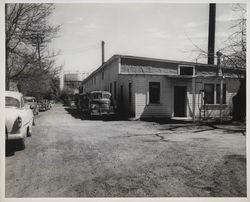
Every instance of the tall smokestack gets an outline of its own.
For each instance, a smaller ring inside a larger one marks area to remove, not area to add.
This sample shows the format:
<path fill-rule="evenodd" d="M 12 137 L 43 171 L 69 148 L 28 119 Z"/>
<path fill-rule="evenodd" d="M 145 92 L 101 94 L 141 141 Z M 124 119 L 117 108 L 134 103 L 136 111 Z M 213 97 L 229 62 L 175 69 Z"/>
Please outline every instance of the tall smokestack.
<path fill-rule="evenodd" d="M 215 25 L 216 9 L 216 4 L 209 4 L 209 28 L 208 45 L 208 64 L 214 64 L 214 55 L 215 39 Z"/>
<path fill-rule="evenodd" d="M 103 41 L 101 42 L 102 48 L 102 64 L 104 64 L 104 48 L 105 42 Z"/>

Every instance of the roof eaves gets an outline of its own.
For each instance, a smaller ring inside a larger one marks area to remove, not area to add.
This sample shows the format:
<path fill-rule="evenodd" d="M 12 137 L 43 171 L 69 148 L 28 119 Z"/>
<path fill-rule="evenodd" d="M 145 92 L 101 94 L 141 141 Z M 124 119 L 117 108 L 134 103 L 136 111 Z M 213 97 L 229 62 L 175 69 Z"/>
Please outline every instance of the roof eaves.
<path fill-rule="evenodd" d="M 121 55 L 116 55 L 117 57 L 124 58 L 132 59 L 145 60 L 150 61 L 165 62 L 180 64 L 186 64 L 195 65 L 204 66 L 217 67 L 217 65 L 215 65 L 200 63 L 190 62 L 184 61 L 170 60 L 164 59 L 150 58 L 137 56 Z"/>
<path fill-rule="evenodd" d="M 117 55 L 113 55 L 110 59 L 107 60 L 109 61 L 107 61 L 98 68 L 92 72 L 89 76 L 82 81 L 82 83 L 84 83 L 90 79 L 92 77 L 98 72 L 111 62 L 117 58 L 118 58 Z"/>

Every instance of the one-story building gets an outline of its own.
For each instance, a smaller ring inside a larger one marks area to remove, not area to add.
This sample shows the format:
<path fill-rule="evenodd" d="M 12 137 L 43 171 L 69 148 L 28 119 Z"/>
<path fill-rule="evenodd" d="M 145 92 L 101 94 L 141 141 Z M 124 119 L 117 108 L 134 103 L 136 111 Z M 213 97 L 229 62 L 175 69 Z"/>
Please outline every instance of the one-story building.
<path fill-rule="evenodd" d="M 105 90 L 111 92 L 113 102 L 117 104 L 120 113 L 125 113 L 131 117 L 139 118 L 154 117 L 184 117 L 196 119 L 200 117 L 224 117 L 230 115 L 232 108 L 232 97 L 236 94 L 240 84 L 238 75 L 238 71 L 231 68 L 220 68 L 216 65 L 210 65 L 198 63 L 157 59 L 120 55 L 115 55 L 88 76 L 82 83 L 84 91 L 88 92 L 96 90 Z M 222 95 L 219 93 L 222 89 Z"/>

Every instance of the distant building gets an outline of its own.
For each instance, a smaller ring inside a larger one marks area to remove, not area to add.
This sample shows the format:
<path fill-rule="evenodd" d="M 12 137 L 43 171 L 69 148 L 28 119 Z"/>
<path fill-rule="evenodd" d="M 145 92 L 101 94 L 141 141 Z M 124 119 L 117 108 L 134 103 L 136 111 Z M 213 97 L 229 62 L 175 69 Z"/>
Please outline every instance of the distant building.
<path fill-rule="evenodd" d="M 81 85 L 82 81 L 85 77 L 85 73 L 81 73 L 77 71 L 75 72 L 64 72 L 63 79 L 63 89 L 67 88 L 68 89 L 72 89 L 72 91 L 76 92 L 74 93 L 78 92 L 78 90 Z"/>
<path fill-rule="evenodd" d="M 149 117 L 179 117 L 196 118 L 205 115 L 205 117 L 217 117 L 221 115 L 227 117 L 232 110 L 232 97 L 236 94 L 240 84 L 238 78 L 237 73 L 234 69 L 228 68 L 222 68 L 222 75 L 217 66 L 197 63 L 147 58 L 121 55 L 115 55 L 87 77 L 83 82 L 83 89 L 87 92 L 95 90 L 102 90 L 111 91 L 113 102 L 117 104 L 119 110 L 125 112 L 129 116 L 138 118 Z M 220 95 L 222 87 L 222 99 Z M 222 100 L 222 105 L 220 105 L 220 100 Z"/>

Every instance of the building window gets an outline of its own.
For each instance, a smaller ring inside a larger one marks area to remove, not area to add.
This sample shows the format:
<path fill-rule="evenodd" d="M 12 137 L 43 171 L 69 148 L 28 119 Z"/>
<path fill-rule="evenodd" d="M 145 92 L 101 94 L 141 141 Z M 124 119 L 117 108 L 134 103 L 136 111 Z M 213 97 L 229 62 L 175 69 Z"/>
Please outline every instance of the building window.
<path fill-rule="evenodd" d="M 216 84 L 216 104 L 220 104 L 220 84 Z M 222 100 L 222 104 L 226 104 L 226 84 L 223 84 L 223 91 Z"/>
<path fill-rule="evenodd" d="M 129 104 L 133 103 L 132 102 L 132 83 L 129 83 Z"/>
<path fill-rule="evenodd" d="M 194 75 L 194 67 L 192 66 L 179 66 L 179 75 L 192 75 L 190 76 Z"/>
<path fill-rule="evenodd" d="M 160 102 L 160 82 L 149 82 L 149 104 L 159 104 Z"/>
<path fill-rule="evenodd" d="M 101 74 L 102 76 L 102 81 L 104 78 L 104 70 Z"/>
<path fill-rule="evenodd" d="M 117 93 L 116 90 L 117 92 L 116 88 L 117 84 L 115 80 L 114 85 L 114 99 L 118 98 L 117 97 Z"/>
<path fill-rule="evenodd" d="M 21 97 L 21 107 L 22 109 L 25 105 L 24 99 L 25 98 Z"/>
<path fill-rule="evenodd" d="M 204 90 L 205 96 L 204 94 L 205 98 L 204 97 L 206 104 L 214 104 L 214 84 L 204 84 Z"/>
<path fill-rule="evenodd" d="M 94 77 L 94 84 L 96 84 L 96 77 Z"/>
<path fill-rule="evenodd" d="M 112 83 L 110 83 L 110 92 L 112 96 Z"/>
<path fill-rule="evenodd" d="M 204 87 L 205 98 L 206 104 L 220 104 L 220 84 L 205 84 Z M 223 84 L 223 91 L 222 100 L 222 104 L 226 104 L 226 84 Z"/>

